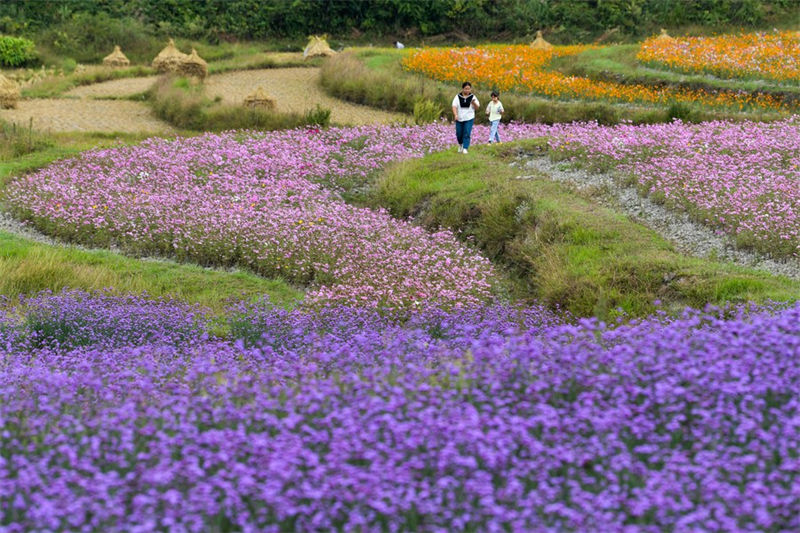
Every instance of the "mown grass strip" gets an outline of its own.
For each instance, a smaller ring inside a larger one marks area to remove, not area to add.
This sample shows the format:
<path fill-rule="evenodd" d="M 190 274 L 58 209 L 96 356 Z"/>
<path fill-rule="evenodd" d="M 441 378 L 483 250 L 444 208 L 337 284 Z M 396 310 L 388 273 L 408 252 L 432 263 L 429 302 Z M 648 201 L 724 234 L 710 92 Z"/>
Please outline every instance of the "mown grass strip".
<path fill-rule="evenodd" d="M 116 294 L 135 294 L 146 293 L 152 297 L 169 297 L 205 306 L 220 313 L 231 301 L 252 300 L 266 294 L 275 305 L 291 307 L 302 298 L 302 293 L 281 280 L 267 279 L 246 272 L 215 270 L 168 261 L 135 259 L 105 250 L 88 250 L 37 243 L 0 230 L 0 294 L 13 297 L 23 294 L 31 294 L 47 289 L 57 292 L 67 288 L 91 291 L 110 289 Z"/>
<path fill-rule="evenodd" d="M 588 77 L 592 79 L 627 84 L 637 84 L 661 87 L 667 85 L 693 90 L 724 91 L 770 94 L 788 103 L 796 103 L 800 101 L 800 86 L 763 79 L 724 79 L 702 74 L 689 74 L 664 68 L 654 68 L 640 63 L 636 57 L 640 44 L 627 44 L 625 45 L 613 45 L 584 51 L 578 54 L 554 58 L 548 68 L 569 75 Z"/>
<path fill-rule="evenodd" d="M 146 134 L 116 133 L 84 133 L 80 132 L 62 133 L 45 133 L 23 127 L 18 127 L 0 122 L 0 199 L 2 199 L 2 189 L 12 176 L 42 168 L 59 159 L 76 155 L 84 151 L 97 148 L 104 148 L 140 141 L 152 135 Z"/>
<path fill-rule="evenodd" d="M 256 54 L 238 56 L 213 62 L 209 62 L 208 67 L 210 75 L 234 71 L 282 68 L 317 68 L 322 65 L 323 59 L 318 57 L 305 59 L 299 54 L 295 57 L 290 57 L 286 54 L 254 53 Z"/>
<path fill-rule="evenodd" d="M 518 149 L 510 144 L 499 147 L 476 147 L 466 156 L 449 151 L 395 165 L 379 179 L 369 200 L 373 205 L 386 207 L 395 217 L 413 217 L 427 228 L 448 227 L 466 241 L 472 242 L 509 272 L 509 292 L 516 299 L 537 299 L 580 316 L 614 317 L 621 312 L 633 316 L 646 316 L 655 311 L 657 300 L 669 309 L 749 301 L 792 301 L 800 298 L 800 282 L 729 264 L 685 256 L 675 251 L 672 245 L 653 231 L 542 176 L 517 179 L 519 172 L 508 165 L 508 157 Z"/>
<path fill-rule="evenodd" d="M 61 76 L 50 76 L 22 90 L 22 96 L 29 98 L 48 98 L 57 97 L 76 87 L 88 85 L 114 80 L 155 75 L 155 70 L 146 66 L 136 65 L 126 68 L 118 69 L 102 68 L 94 66 L 84 72 L 75 72 Z"/>

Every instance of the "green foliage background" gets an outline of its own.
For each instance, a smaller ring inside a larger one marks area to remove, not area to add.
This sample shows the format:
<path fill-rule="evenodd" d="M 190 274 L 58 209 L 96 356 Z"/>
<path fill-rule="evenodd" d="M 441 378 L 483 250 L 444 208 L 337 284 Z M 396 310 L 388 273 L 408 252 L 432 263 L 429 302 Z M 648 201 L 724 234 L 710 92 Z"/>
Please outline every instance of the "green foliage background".
<path fill-rule="evenodd" d="M 191 38 L 218 39 L 296 38 L 322 32 L 341 37 L 365 34 L 380 36 L 427 36 L 451 33 L 473 37 L 520 36 L 545 28 L 560 40 L 578 41 L 617 27 L 622 35 L 639 36 L 662 26 L 672 27 L 685 25 L 756 27 L 775 23 L 792 24 L 800 22 L 800 2 L 795 0 L 436 0 L 86 0 L 3 0 L 0 4 L 0 32 L 15 34 L 35 32 L 69 22 L 73 17 L 106 15 L 111 18 L 134 20 L 156 33 Z"/>

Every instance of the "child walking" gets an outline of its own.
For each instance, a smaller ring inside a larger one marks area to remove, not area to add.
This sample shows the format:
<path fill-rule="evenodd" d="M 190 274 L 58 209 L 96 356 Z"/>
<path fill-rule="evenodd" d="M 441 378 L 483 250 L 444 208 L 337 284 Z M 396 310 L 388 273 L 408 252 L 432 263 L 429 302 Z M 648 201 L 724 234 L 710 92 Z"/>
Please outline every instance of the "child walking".
<path fill-rule="evenodd" d="M 491 91 L 491 101 L 486 108 L 486 114 L 488 115 L 491 127 L 490 130 L 490 136 L 489 143 L 500 142 L 498 130 L 499 124 L 504 111 L 503 105 L 499 100 L 499 93 L 496 91 Z"/>

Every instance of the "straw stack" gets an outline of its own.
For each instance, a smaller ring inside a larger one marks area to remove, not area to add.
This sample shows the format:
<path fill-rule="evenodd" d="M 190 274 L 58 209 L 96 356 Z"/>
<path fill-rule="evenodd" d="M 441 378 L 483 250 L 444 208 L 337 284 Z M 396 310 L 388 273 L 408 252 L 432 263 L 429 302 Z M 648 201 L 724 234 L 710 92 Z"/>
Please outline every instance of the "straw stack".
<path fill-rule="evenodd" d="M 118 45 L 115 45 L 113 52 L 107 56 L 103 60 L 103 65 L 114 68 L 127 67 L 130 65 L 130 61 L 123 53 Z"/>
<path fill-rule="evenodd" d="M 309 41 L 303 52 L 303 58 L 322 57 L 327 57 L 335 55 L 336 52 L 331 49 L 324 36 L 320 37 L 315 35 L 309 37 Z"/>
<path fill-rule="evenodd" d="M 208 69 L 207 62 L 200 57 L 193 47 L 191 54 L 183 58 L 177 67 L 177 71 L 180 75 L 194 77 L 203 80 L 208 76 Z"/>
<path fill-rule="evenodd" d="M 152 62 L 152 66 L 156 71 L 160 73 L 177 72 L 179 66 L 183 59 L 189 57 L 177 49 L 173 40 L 170 38 L 167 45 L 156 57 Z"/>
<path fill-rule="evenodd" d="M 660 41 L 669 40 L 673 40 L 673 38 L 669 35 L 668 34 L 666 29 L 662 28 L 661 27 L 660 33 L 656 38 L 656 40 L 662 40 Z"/>
<path fill-rule="evenodd" d="M 547 50 L 552 49 L 553 45 L 543 39 L 541 30 L 537 30 L 536 37 L 530 46 L 534 49 L 541 50 Z"/>
<path fill-rule="evenodd" d="M 276 106 L 275 100 L 270 97 L 262 87 L 260 87 L 244 99 L 244 106 L 252 108 L 257 108 L 269 110 L 274 110 Z"/>
<path fill-rule="evenodd" d="M 13 81 L 0 74 L 0 109 L 12 109 L 17 107 L 17 102 L 20 97 L 20 90 L 17 84 Z"/>

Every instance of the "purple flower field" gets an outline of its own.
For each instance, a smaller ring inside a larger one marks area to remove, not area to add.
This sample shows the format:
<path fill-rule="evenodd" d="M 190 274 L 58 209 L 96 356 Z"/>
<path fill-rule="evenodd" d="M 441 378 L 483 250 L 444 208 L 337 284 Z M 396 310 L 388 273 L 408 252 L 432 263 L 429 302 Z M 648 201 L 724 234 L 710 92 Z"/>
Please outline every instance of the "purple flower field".
<path fill-rule="evenodd" d="M 564 325 L 542 309 L 482 308 L 446 312 L 428 309 L 399 324 L 368 311 L 342 308 L 286 312 L 262 304 L 243 304 L 230 309 L 232 341 L 209 338 L 207 318 L 200 310 L 175 303 L 72 293 L 58 296 L 40 295 L 7 307 L 0 328 L 0 525 L 4 531 L 59 530 L 147 531 L 151 530 L 274 531 L 301 530 L 406 531 L 641 531 L 688 530 L 795 531 L 800 529 L 800 420 L 797 384 L 800 377 L 800 306 L 734 312 L 688 311 L 676 320 L 663 316 L 614 327 L 588 320 Z M 61 342 L 72 326 L 84 334 L 79 345 Z"/>
<path fill-rule="evenodd" d="M 6 189 L 6 201 L 19 218 L 54 236 L 97 246 L 115 244 L 135 254 L 159 254 L 202 264 L 246 266 L 265 276 L 276 276 L 312 287 L 305 301 L 318 304 L 343 303 L 365 307 L 406 308 L 430 302 L 473 305 L 490 300 L 496 275 L 489 261 L 459 243 L 448 230 L 431 234 L 409 223 L 395 220 L 385 212 L 347 205 L 338 194 L 343 182 L 362 181 L 389 162 L 414 157 L 455 145 L 451 128 L 433 125 L 415 128 L 369 127 L 323 130 L 299 130 L 254 134 L 230 133 L 169 141 L 156 138 L 135 146 L 86 153 L 78 158 L 58 162 L 36 173 L 19 178 Z M 507 139 L 540 135 L 547 127 L 515 125 L 504 130 Z M 475 139 L 488 138 L 487 127 L 476 127 Z"/>
<path fill-rule="evenodd" d="M 13 181 L 4 198 L 17 215 L 54 236 L 98 246 L 118 245 L 132 253 L 165 255 L 205 264 L 244 266 L 310 287 L 303 308 L 285 311 L 265 301 L 232 304 L 224 319 L 182 302 L 73 291 L 0 301 L 0 531 L 706 531 L 799 531 L 800 523 L 800 305 L 698 310 L 618 324 L 560 318 L 543 308 L 500 305 L 492 295 L 497 275 L 490 262 L 445 231 L 432 234 L 387 214 L 347 204 L 342 194 L 364 185 L 385 164 L 453 146 L 451 128 L 433 125 L 413 128 L 374 127 L 212 135 L 91 152 Z M 797 118 L 777 123 L 599 127 L 595 125 L 507 126 L 506 140 L 547 136 L 556 154 L 632 175 L 644 189 L 724 230 L 765 240 L 777 250 L 797 253 L 800 149 Z M 475 127 L 476 140 L 489 136 L 485 127 Z"/>
<path fill-rule="evenodd" d="M 569 127 L 551 139 L 551 148 L 567 156 L 595 165 L 615 167 L 624 174 L 632 177 L 648 194 L 663 199 L 667 204 L 686 210 L 702 222 L 736 236 L 740 244 L 784 256 L 797 256 L 800 251 L 800 119 L 796 116 L 780 122 L 766 123 L 744 122 L 740 123 L 710 122 L 695 125 L 678 122 L 657 125 L 604 127 L 596 125 L 582 125 Z"/>

